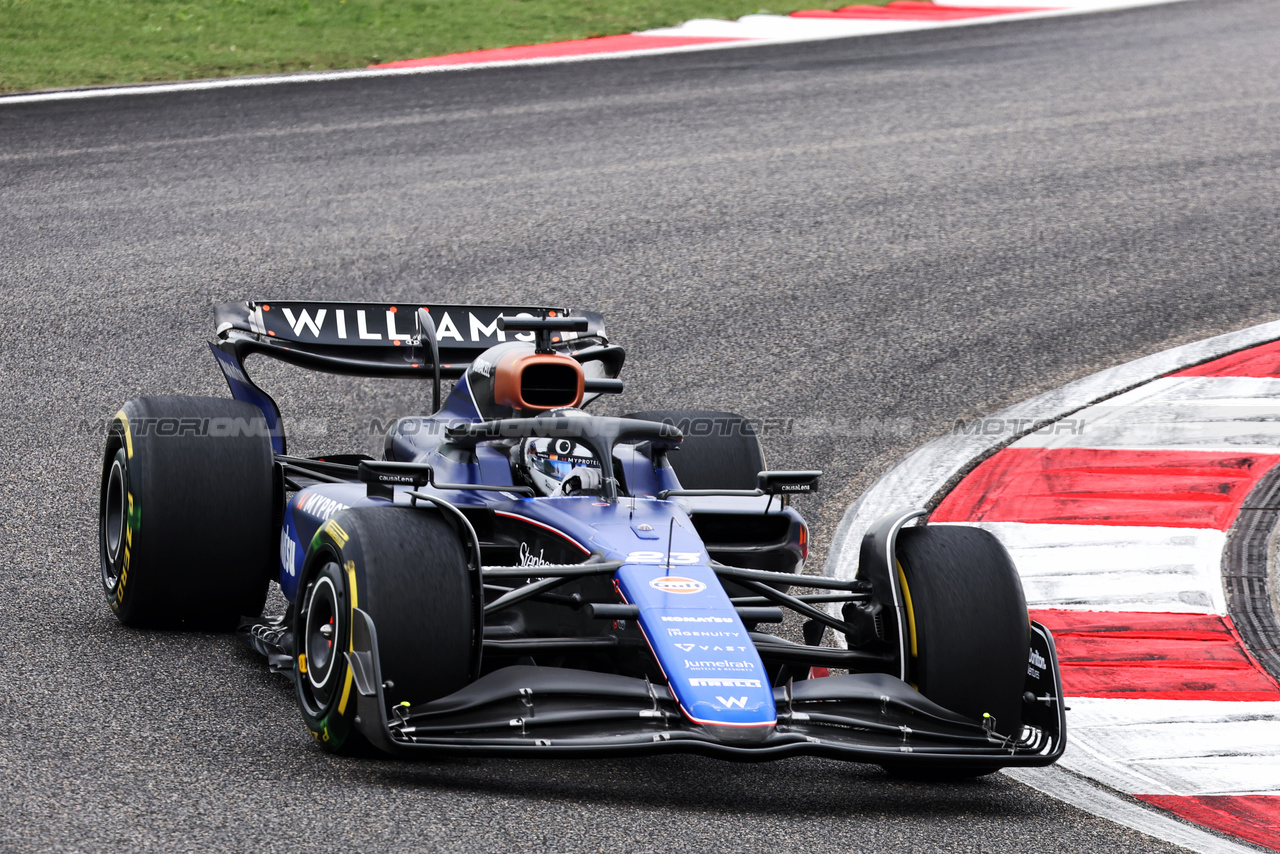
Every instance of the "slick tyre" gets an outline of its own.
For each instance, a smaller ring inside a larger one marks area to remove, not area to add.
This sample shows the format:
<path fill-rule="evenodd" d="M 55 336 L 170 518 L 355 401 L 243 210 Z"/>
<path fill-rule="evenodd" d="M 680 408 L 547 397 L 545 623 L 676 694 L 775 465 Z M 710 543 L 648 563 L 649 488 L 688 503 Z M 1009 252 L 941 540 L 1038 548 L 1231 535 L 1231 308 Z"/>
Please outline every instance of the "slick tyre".
<path fill-rule="evenodd" d="M 1029 618 L 1019 576 L 1004 546 L 986 530 L 963 526 L 935 525 L 902 529 L 898 536 L 897 553 L 906 612 L 910 659 L 907 679 L 932 701 L 979 723 L 992 717 L 995 732 L 1017 739 L 1022 730 L 1021 703 L 1029 649 Z M 957 767 L 926 769 L 885 766 L 892 775 L 914 779 L 941 781 L 974 778 L 998 770 L 990 767 Z"/>
<path fill-rule="evenodd" d="M 477 677 L 479 589 L 458 532 L 434 510 L 403 507 L 366 507 L 344 510 L 325 523 L 313 541 L 303 568 L 294 609 L 295 691 L 303 717 L 316 742 L 327 751 L 346 754 L 367 752 L 369 744 L 354 727 L 358 701 L 345 652 L 350 651 L 354 608 L 366 612 L 374 622 L 386 707 L 421 704 L 455 692 Z"/>
<path fill-rule="evenodd" d="M 705 410 L 663 410 L 632 413 L 624 417 L 673 424 L 685 434 L 679 450 L 670 454 L 668 458 L 682 487 L 686 489 L 755 489 L 758 484 L 757 475 L 766 468 L 763 453 L 753 425 L 745 418 L 731 413 Z"/>
<path fill-rule="evenodd" d="M 273 451 L 261 411 L 249 404 L 224 398 L 176 397 L 146 397 L 130 400 L 112 419 L 102 461 L 99 536 L 102 584 L 109 606 L 123 624 L 136 627 L 233 630 L 242 616 L 259 616 L 277 559 Z"/>

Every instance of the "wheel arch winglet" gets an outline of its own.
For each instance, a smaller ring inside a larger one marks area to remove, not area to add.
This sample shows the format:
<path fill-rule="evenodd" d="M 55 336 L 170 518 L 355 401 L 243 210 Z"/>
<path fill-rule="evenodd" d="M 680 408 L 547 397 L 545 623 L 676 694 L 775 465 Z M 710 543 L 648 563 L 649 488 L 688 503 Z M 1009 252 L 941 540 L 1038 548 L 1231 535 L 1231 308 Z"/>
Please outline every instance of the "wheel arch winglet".
<path fill-rule="evenodd" d="M 907 677 L 908 661 L 908 637 L 902 592 L 898 581 L 896 547 L 898 533 L 908 522 L 928 515 L 924 508 L 904 508 L 892 512 L 880 518 L 867 529 L 861 544 L 858 575 L 871 583 L 874 600 L 883 603 L 893 603 L 893 630 L 897 637 L 897 647 L 899 659 L 899 678 L 905 681 Z"/>

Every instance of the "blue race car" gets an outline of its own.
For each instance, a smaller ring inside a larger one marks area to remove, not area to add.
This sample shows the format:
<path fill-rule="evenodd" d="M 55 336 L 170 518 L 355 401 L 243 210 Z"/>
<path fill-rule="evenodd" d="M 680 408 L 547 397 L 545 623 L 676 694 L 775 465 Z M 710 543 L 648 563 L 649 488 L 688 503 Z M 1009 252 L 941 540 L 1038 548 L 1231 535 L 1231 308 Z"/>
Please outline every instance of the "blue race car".
<path fill-rule="evenodd" d="M 318 743 L 334 753 L 375 748 L 394 754 L 589 755 L 689 751 L 745 761 L 808 754 L 879 764 L 894 774 L 946 779 L 1056 761 L 1066 745 L 1060 678 L 1051 635 L 1029 618 L 1017 573 L 1001 544 L 979 528 L 922 524 L 923 510 L 895 512 L 867 532 L 854 580 L 799 575 L 808 552 L 808 529 L 792 500 L 817 490 L 818 471 L 766 471 L 757 435 L 746 418 L 713 411 L 653 411 L 609 418 L 584 411 L 595 398 L 622 392 L 623 348 L 608 342 L 600 314 L 552 308 L 268 301 L 217 305 L 215 355 L 234 398 L 142 397 L 127 402 L 113 419 L 103 458 L 100 512 L 102 582 L 110 608 L 126 626 L 239 630 L 273 669 L 291 675 L 303 718 Z M 290 456 L 277 403 L 250 379 L 244 361 L 251 353 L 334 374 L 418 379 L 432 390 L 432 415 L 399 419 L 389 430 L 380 460 L 364 455 Z M 769 633 L 787 610 L 801 617 L 800 643 Z M 289 605 L 283 616 L 262 617 L 269 583 L 277 583 Z"/>

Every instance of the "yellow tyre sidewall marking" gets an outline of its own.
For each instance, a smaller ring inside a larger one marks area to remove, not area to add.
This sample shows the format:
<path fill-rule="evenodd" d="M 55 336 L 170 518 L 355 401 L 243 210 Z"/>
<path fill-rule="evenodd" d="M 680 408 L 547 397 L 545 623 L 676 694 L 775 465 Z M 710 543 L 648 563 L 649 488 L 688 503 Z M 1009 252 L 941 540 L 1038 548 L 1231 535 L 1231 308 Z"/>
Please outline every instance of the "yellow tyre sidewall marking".
<path fill-rule="evenodd" d="M 358 605 L 355 569 L 355 561 L 349 560 L 344 564 L 347 575 L 350 603 L 349 630 L 349 651 L 354 651 L 353 641 L 354 611 Z M 353 673 L 349 665 L 345 677 L 344 685 L 338 708 L 339 715 L 344 715 L 348 704 L 353 683 Z M 335 523 L 333 527 L 340 531 L 341 529 Z M 343 542 L 347 538 L 343 532 Z M 329 524 L 333 524 L 331 520 Z"/>
<path fill-rule="evenodd" d="M 898 575 L 903 595 L 909 631 L 911 657 L 918 657 L 918 645 L 916 625 L 912 599 L 908 583 L 901 563 L 897 562 Z"/>
<path fill-rule="evenodd" d="M 134 498 L 132 494 L 132 486 L 130 482 L 127 497 L 127 503 L 124 552 L 121 571 L 114 593 L 114 600 L 108 600 L 116 609 L 122 603 L 124 590 L 126 586 L 131 560 L 132 535 L 134 526 Z M 114 417 L 122 424 L 125 443 L 126 458 L 130 460 L 134 457 L 131 433 L 131 428 L 127 414 L 121 408 Z"/>
<path fill-rule="evenodd" d="M 132 459 L 133 455 L 133 449 L 131 435 L 131 430 L 129 420 L 123 409 L 116 413 L 115 418 L 123 424 L 127 458 Z"/>
<path fill-rule="evenodd" d="M 902 590 L 909 633 L 910 654 L 913 659 L 918 656 L 918 646 L 916 626 L 913 605 L 908 583 L 901 562 L 896 562 L 899 581 Z M 916 685 L 912 683 L 912 687 L 918 689 Z"/>

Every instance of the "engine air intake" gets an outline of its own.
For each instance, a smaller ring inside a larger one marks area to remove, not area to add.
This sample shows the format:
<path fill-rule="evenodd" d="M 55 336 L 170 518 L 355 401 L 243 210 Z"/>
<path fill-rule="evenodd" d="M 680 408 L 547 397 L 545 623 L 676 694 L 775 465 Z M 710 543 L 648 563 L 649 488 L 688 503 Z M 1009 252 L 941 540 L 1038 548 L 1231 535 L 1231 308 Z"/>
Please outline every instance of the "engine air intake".
<path fill-rule="evenodd" d="M 495 370 L 494 383 L 495 403 L 525 411 L 543 411 L 580 405 L 584 394 L 585 378 L 581 365 L 575 359 L 555 354 L 530 354 L 526 353 L 502 359 Z"/>

